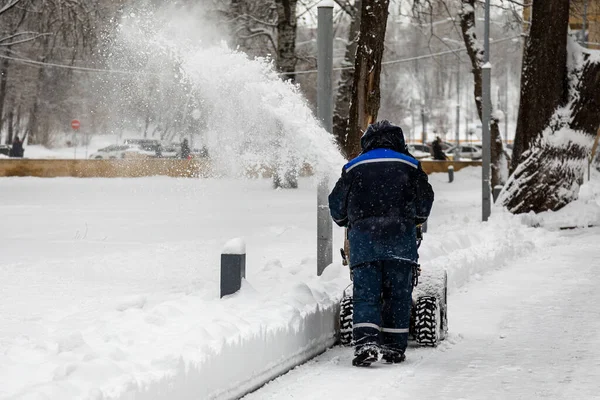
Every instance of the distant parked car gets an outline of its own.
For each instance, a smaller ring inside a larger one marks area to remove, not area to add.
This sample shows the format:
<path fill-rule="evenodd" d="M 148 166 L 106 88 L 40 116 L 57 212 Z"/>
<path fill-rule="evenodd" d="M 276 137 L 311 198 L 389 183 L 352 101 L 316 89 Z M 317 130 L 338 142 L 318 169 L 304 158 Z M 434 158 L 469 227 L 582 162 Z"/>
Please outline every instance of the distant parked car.
<path fill-rule="evenodd" d="M 0 145 L 0 154 L 8 157 L 10 154 L 11 146 L 9 145 Z"/>
<path fill-rule="evenodd" d="M 425 153 L 426 153 L 429 155 L 431 155 L 431 148 L 430 146 L 426 144 L 421 144 L 416 143 L 408 145 L 411 146 L 415 151 L 419 151 Z"/>
<path fill-rule="evenodd" d="M 156 152 L 157 148 L 161 145 L 161 141 L 154 139 L 125 139 L 124 142 L 125 145 L 129 145 L 136 146 L 145 151 L 150 152 Z"/>
<path fill-rule="evenodd" d="M 107 147 L 100 149 L 96 152 L 91 154 L 89 158 L 94 159 L 120 159 L 125 158 L 125 154 L 127 150 L 131 149 L 133 147 L 130 145 L 112 145 Z"/>
<path fill-rule="evenodd" d="M 431 157 L 431 154 L 428 152 L 426 152 L 419 150 L 412 145 L 408 144 L 408 149 L 411 155 L 420 160 L 426 158 Z"/>
<path fill-rule="evenodd" d="M 461 159 L 480 160 L 482 157 L 482 149 L 474 145 L 459 145 L 459 155 Z M 451 156 L 456 154 L 456 145 L 445 152 Z"/>

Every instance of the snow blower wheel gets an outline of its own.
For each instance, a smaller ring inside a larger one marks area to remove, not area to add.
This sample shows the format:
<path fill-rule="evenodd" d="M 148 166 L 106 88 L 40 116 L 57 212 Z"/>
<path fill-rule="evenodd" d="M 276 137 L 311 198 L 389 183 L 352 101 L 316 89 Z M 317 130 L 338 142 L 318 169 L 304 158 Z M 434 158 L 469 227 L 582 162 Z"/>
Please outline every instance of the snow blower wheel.
<path fill-rule="evenodd" d="M 443 335 L 442 332 L 442 320 L 441 311 L 438 299 L 430 296 L 425 296 L 418 299 L 414 307 L 414 327 L 415 331 L 414 335 L 417 343 L 421 345 L 433 347 L 437 346 Z"/>
<path fill-rule="evenodd" d="M 343 297 L 340 304 L 340 337 L 339 335 L 340 344 L 344 346 L 348 346 L 352 345 L 353 331 L 353 298 L 351 294 L 344 293 Z"/>

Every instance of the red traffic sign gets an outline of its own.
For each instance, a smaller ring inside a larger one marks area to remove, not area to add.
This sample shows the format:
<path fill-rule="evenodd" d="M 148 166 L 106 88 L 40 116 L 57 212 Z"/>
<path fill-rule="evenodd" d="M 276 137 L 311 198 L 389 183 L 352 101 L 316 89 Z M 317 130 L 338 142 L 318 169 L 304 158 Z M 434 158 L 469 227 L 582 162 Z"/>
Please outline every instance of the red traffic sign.
<path fill-rule="evenodd" d="M 75 119 L 71 121 L 71 126 L 73 130 L 78 130 L 80 127 L 80 121 Z"/>

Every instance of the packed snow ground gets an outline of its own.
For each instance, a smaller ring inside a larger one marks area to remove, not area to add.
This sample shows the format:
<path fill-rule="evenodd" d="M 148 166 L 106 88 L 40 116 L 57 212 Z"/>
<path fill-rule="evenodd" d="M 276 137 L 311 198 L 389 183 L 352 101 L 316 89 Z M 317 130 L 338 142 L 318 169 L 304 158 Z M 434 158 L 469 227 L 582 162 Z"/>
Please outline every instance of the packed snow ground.
<path fill-rule="evenodd" d="M 457 192 L 437 190 L 438 204 L 455 202 L 457 213 L 436 214 L 431 218 L 444 226 L 426 236 L 426 241 L 439 240 L 438 233 L 478 238 L 484 245 L 495 233 L 500 248 L 486 248 L 491 253 L 488 262 L 472 248 L 469 256 L 463 257 L 460 250 L 450 251 L 445 259 L 450 274 L 449 317 L 450 336 L 437 349 L 421 348 L 411 344 L 407 352 L 407 361 L 399 365 L 374 364 L 368 369 L 351 367 L 352 352 L 350 348 L 337 347 L 265 386 L 243 399 L 313 399 L 318 398 L 361 399 L 462 399 L 599 399 L 597 377 L 600 366 L 600 291 L 600 249 L 598 245 L 600 237 L 600 185 L 597 174 L 591 183 L 587 183 L 580 189 L 580 199 L 559 212 L 513 217 L 496 208 L 490 223 L 473 225 L 466 208 L 479 206 L 469 200 L 456 202 Z M 423 269 L 441 259 L 433 257 L 422 261 Z M 476 268 L 467 267 L 474 258 L 478 259 Z M 514 221 L 524 224 L 512 231 Z M 520 245 L 530 249 L 516 252 Z M 511 239 L 503 243 L 503 233 Z M 527 225 L 545 228 L 530 229 Z M 425 254 L 432 250 L 425 245 Z"/>
<path fill-rule="evenodd" d="M 544 247 L 478 279 L 472 284 L 449 296 L 449 316 L 450 338 L 436 349 L 408 348 L 406 363 L 399 365 L 374 364 L 368 369 L 358 369 L 351 366 L 352 349 L 337 347 L 248 396 L 246 400 L 289 399 L 421 399 L 425 400 L 480 399 L 598 399 L 598 373 L 600 366 L 600 314 L 597 305 L 600 300 L 600 261 L 598 243 L 600 228 L 565 232 L 545 241 Z"/>
<path fill-rule="evenodd" d="M 323 277 L 315 277 L 316 194 L 314 181 L 302 180 L 300 191 L 272 191 L 268 181 L 186 180 L 187 179 L 0 179 L 0 398 L 119 398 L 141 392 L 140 399 L 233 397 L 237 392 L 226 391 L 233 385 L 252 387 L 256 364 L 236 362 L 236 346 L 245 344 L 245 359 L 282 365 L 277 355 L 316 351 L 313 343 L 294 341 L 294 333 L 307 329 L 306 319 L 313 318 L 327 331 L 327 314 L 348 284 L 348 271 L 336 260 Z M 480 172 L 472 168 L 457 173 L 455 183 L 448 184 L 444 173 L 430 177 L 438 197 L 421 253 L 423 266 L 448 266 L 450 280 L 450 339 L 439 350 L 416 349 L 409 355 L 409 363 L 386 370 L 383 365 L 363 373 L 349 368 L 350 349 L 335 349 L 258 392 L 249 398 L 399 398 L 397 391 L 416 393 L 427 382 L 464 377 L 463 383 L 473 390 L 468 398 L 494 397 L 498 387 L 503 388 L 495 379 L 526 373 L 514 368 L 526 366 L 539 375 L 527 375 L 540 380 L 548 363 L 574 356 L 571 365 L 579 359 L 589 368 L 595 363 L 580 353 L 586 346 L 598 345 L 596 320 L 585 312 L 570 313 L 588 298 L 593 305 L 594 242 L 600 233 L 595 229 L 563 233 L 529 226 L 573 226 L 572 213 L 585 210 L 587 217 L 576 224 L 586 225 L 600 222 L 600 184 L 583 186 L 582 199 L 567 212 L 520 218 L 496 211 L 491 223 L 480 224 Z M 242 236 L 247 241 L 247 281 L 240 293 L 224 300 L 218 299 L 219 254 L 227 240 Z M 569 330 L 582 323 L 590 332 L 581 345 L 562 337 L 554 324 Z M 534 335 L 541 322 L 548 338 L 541 358 L 539 336 Z M 223 378 L 235 368 L 247 381 L 223 382 Z M 572 382 L 587 383 L 586 371 L 573 369 Z M 573 257 L 585 264 L 580 275 L 574 272 Z M 531 360 L 519 365 L 521 354 L 530 348 Z M 500 387 L 470 378 L 485 375 Z M 448 399 L 465 388 L 448 386 Z M 335 230 L 336 244 L 341 245 L 342 231 Z M 512 381 L 516 398 L 521 380 Z M 331 338 L 323 337 L 319 344 L 324 346 Z M 203 361 L 221 360 L 207 367 Z M 514 352 L 513 358 L 505 360 L 504 354 Z M 539 264 L 540 257 L 547 257 L 548 263 Z M 569 290 L 581 286 L 581 294 Z"/>

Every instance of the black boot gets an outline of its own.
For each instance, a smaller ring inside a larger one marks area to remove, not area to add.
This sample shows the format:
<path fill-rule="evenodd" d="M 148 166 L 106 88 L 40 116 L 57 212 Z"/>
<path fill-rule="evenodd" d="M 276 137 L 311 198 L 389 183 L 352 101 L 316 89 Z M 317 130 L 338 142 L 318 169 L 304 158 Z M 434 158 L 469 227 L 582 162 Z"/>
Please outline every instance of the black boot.
<path fill-rule="evenodd" d="M 374 362 L 378 361 L 379 357 L 379 350 L 377 346 L 373 345 L 363 345 L 355 350 L 355 356 L 352 362 L 352 366 L 363 367 L 367 367 Z"/>
<path fill-rule="evenodd" d="M 382 358 L 386 363 L 397 364 L 402 362 L 405 361 L 406 357 L 404 353 L 399 351 L 389 349 L 385 349 Z"/>

